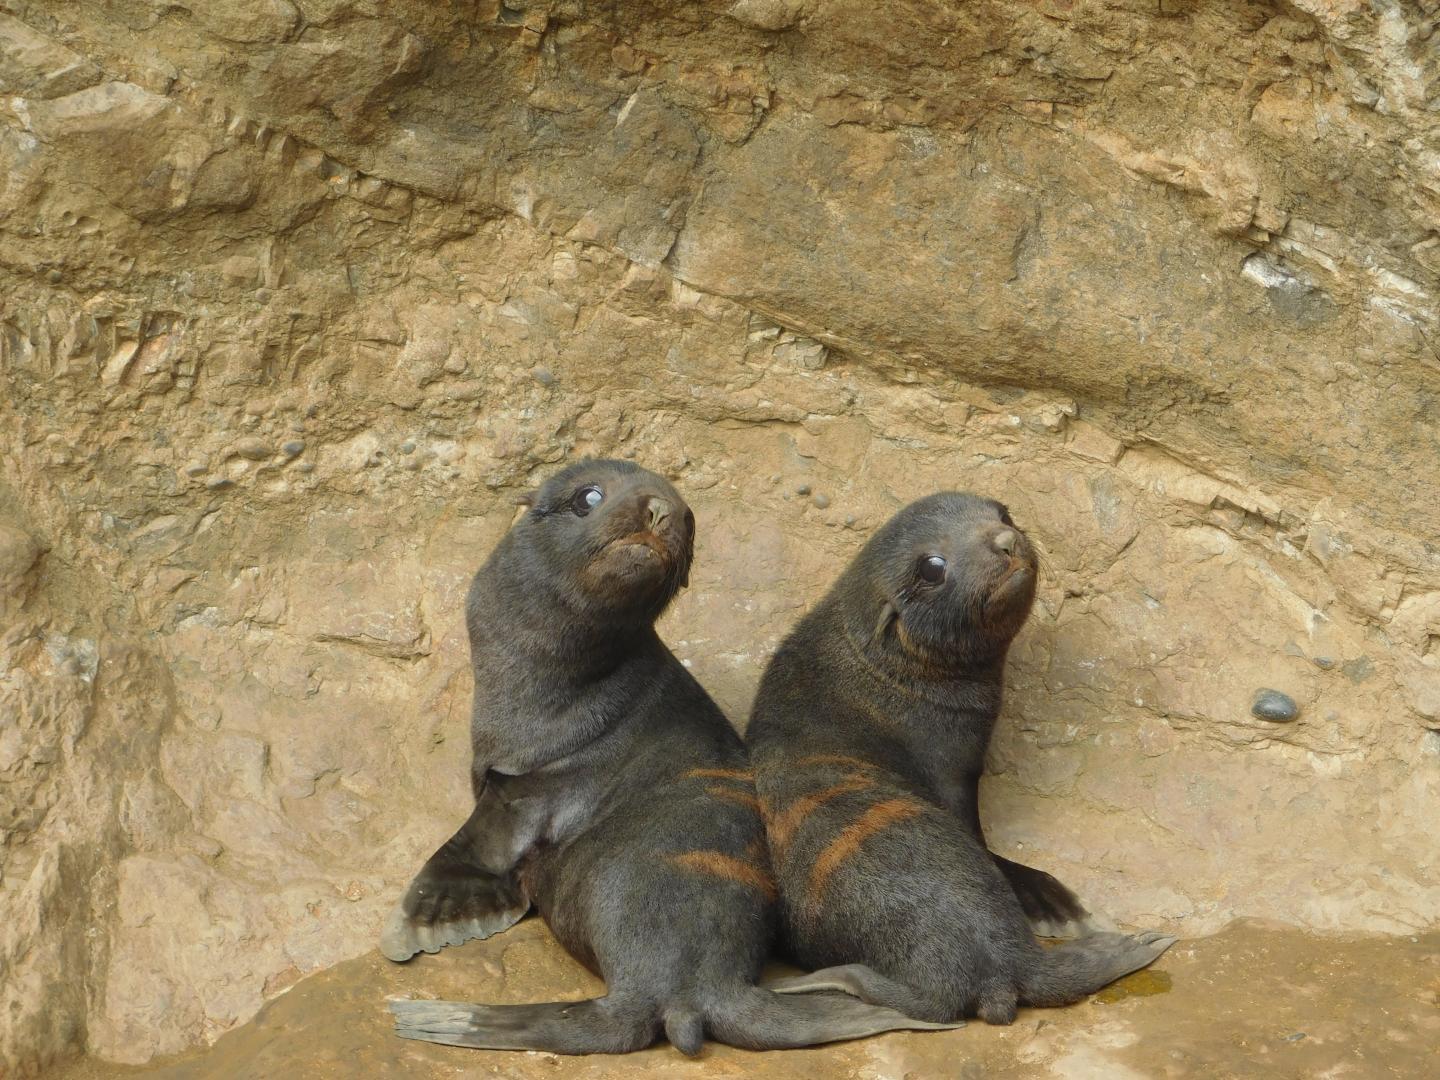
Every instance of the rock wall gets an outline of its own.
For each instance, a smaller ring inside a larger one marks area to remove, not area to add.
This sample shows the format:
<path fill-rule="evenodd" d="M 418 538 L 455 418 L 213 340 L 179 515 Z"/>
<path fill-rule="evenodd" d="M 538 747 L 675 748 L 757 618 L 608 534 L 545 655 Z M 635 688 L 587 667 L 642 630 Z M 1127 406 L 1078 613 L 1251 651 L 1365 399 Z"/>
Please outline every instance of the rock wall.
<path fill-rule="evenodd" d="M 1056 871 L 1109 917 L 1203 935 L 1244 913 L 1320 928 L 1409 932 L 1440 919 L 1433 827 L 1440 786 L 1440 307 L 1440 15 L 1431 0 L 849 2 L 761 0 L 703 4 L 377 0 L 0 0 L 0 872 L 0 1064 L 22 1074 L 77 1049 L 132 1063 L 217 1036 L 304 974 L 370 948 L 383 910 L 466 807 L 464 585 L 514 514 L 513 497 L 562 460 L 584 453 L 633 456 L 675 478 L 699 516 L 698 568 L 666 635 L 739 724 L 769 650 L 876 526 L 912 496 L 958 486 L 1002 497 L 1047 553 L 1039 606 L 1015 654 L 984 807 L 996 846 Z M 1261 687 L 1293 696 L 1300 719 L 1272 724 L 1250 713 Z"/>

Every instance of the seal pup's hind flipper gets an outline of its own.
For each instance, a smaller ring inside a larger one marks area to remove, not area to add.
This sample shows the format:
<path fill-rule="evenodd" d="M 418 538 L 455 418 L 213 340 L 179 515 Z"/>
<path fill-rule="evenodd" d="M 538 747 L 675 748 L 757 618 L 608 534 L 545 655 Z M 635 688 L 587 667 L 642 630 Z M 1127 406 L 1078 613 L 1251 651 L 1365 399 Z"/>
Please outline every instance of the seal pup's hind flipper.
<path fill-rule="evenodd" d="M 716 1008 L 707 1018 L 707 1028 L 717 1040 L 732 1046 L 756 1050 L 800 1048 L 855 1039 L 896 1030 L 948 1030 L 965 1026 L 963 1021 L 939 1022 L 917 1019 L 889 1007 L 869 1003 L 843 993 L 824 990 L 791 996 L 774 993 L 764 987 L 750 987 L 727 1007 Z"/>
<path fill-rule="evenodd" d="M 1029 973 L 1020 988 L 1020 999 L 1024 1004 L 1044 1006 L 1069 1004 L 1153 962 L 1177 940 L 1174 936 L 1152 931 L 1133 934 L 1100 932 L 1053 948 L 1041 950 L 1043 958 L 1037 969 Z"/>
<path fill-rule="evenodd" d="M 398 1035 L 404 1038 L 462 1047 L 503 1050 L 533 1050 L 567 1054 L 624 1053 L 648 1047 L 659 1033 L 660 1022 L 652 1009 L 598 998 L 582 1001 L 516 1005 L 485 1005 L 446 1001 L 394 1000 L 389 1003 Z"/>
<path fill-rule="evenodd" d="M 889 1008 L 870 1004 L 843 994 L 823 992 L 788 998 L 757 987 L 748 987 L 720 1004 L 691 1007 L 665 1007 L 600 998 L 577 1002 L 554 1002 L 526 1005 L 484 1005 L 445 1001 L 391 1000 L 397 1034 L 405 1038 L 471 1048 L 544 1051 L 565 1054 L 626 1053 L 649 1046 L 663 1033 L 682 1052 L 692 1057 L 700 1051 L 704 1032 L 729 1045 L 754 1050 L 798 1048 L 854 1039 L 895 1030 L 936 1030 L 962 1027 L 964 1022 L 940 1023 L 915 1019 Z"/>

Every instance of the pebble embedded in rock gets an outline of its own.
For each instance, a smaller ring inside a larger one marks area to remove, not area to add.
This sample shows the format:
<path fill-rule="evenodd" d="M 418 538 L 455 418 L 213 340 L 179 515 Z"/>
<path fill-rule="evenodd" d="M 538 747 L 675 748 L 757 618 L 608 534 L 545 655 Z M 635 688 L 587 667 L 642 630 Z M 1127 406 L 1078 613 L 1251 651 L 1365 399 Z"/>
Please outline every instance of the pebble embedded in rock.
<path fill-rule="evenodd" d="M 213 491 L 224 490 L 234 486 L 234 482 L 228 478 L 222 477 L 215 477 L 206 482 L 206 487 Z"/>
<path fill-rule="evenodd" d="M 1323 670 L 1329 670 L 1335 667 L 1336 661 L 1330 657 L 1317 655 L 1311 659 L 1315 665 Z"/>
<path fill-rule="evenodd" d="M 196 459 L 191 461 L 184 466 L 183 470 L 188 476 L 195 477 L 201 476 L 207 472 L 209 467 L 207 459 Z"/>
<path fill-rule="evenodd" d="M 1372 660 L 1367 656 L 1361 656 L 1341 664 L 1340 669 L 1343 675 L 1351 681 L 1358 684 L 1367 680 L 1375 673 L 1375 666 Z"/>
<path fill-rule="evenodd" d="M 803 496 L 807 496 L 811 494 L 812 489 L 810 485 L 806 484 L 800 484 L 795 490 L 796 494 Z"/>
<path fill-rule="evenodd" d="M 253 437 L 239 439 L 233 446 L 233 452 L 243 458 L 253 461 L 261 461 L 270 457 L 272 452 L 270 446 L 263 440 Z"/>
<path fill-rule="evenodd" d="M 286 442 L 282 446 L 282 452 L 288 457 L 293 457 L 297 456 L 303 452 L 306 444 L 303 440 L 291 440 Z"/>
<path fill-rule="evenodd" d="M 825 509 L 829 507 L 831 502 L 828 496 L 821 494 L 816 494 L 812 501 L 814 506 L 818 509 Z"/>
<path fill-rule="evenodd" d="M 534 379 L 541 384 L 547 386 L 551 385 L 556 381 L 556 377 L 552 371 L 547 367 L 542 365 L 531 368 L 531 373 Z"/>
<path fill-rule="evenodd" d="M 400 449 L 401 454 L 406 455 L 413 453 L 416 448 L 416 443 L 412 440 L 406 440 L 401 444 Z"/>
<path fill-rule="evenodd" d="M 1299 708 L 1293 698 L 1282 692 L 1268 688 L 1259 690 L 1254 700 L 1251 711 L 1258 718 L 1273 722 L 1289 722 L 1298 718 Z"/>
<path fill-rule="evenodd" d="M 315 467 L 313 463 L 307 461 L 299 463 L 296 467 L 297 471 L 304 473 L 312 473 Z"/>

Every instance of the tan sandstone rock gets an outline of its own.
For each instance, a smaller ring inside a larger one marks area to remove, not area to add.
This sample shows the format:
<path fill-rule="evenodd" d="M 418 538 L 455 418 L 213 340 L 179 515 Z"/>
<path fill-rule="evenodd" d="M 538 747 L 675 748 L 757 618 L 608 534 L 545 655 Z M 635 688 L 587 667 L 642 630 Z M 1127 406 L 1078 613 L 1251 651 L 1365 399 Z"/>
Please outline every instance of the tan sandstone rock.
<path fill-rule="evenodd" d="M 1324 930 L 1417 931 L 1440 918 L 1435 844 L 1440 499 L 1434 402 L 1440 391 L 1440 33 L 1418 3 L 976 3 L 434 4 L 411 0 L 79 1 L 7 4 L 0 18 L 0 1033 L 0 1067 L 22 1075 L 78 1049 L 128 1063 L 215 1038 L 301 976 L 365 951 L 407 876 L 465 812 L 469 680 L 461 613 L 466 580 L 514 516 L 514 498 L 558 463 L 584 453 L 631 456 L 675 478 L 699 517 L 697 573 L 664 629 L 738 725 L 771 649 L 873 529 L 911 497 L 946 486 L 1000 496 L 1046 552 L 1039 606 L 1017 648 L 985 793 L 988 828 L 1000 849 L 1056 871 L 1108 918 L 1200 935 L 1247 914 Z M 1294 697 L 1300 719 L 1276 726 L 1249 713 L 1260 686 Z"/>

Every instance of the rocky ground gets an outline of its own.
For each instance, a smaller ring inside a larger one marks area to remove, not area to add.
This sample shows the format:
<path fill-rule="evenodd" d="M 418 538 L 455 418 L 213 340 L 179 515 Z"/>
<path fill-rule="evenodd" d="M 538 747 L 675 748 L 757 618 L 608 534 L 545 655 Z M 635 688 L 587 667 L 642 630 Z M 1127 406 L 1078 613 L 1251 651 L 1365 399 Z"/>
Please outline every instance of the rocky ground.
<path fill-rule="evenodd" d="M 699 517 L 696 573 L 663 631 L 738 726 L 773 646 L 880 522 L 918 494 L 959 486 L 1003 498 L 1046 555 L 1036 614 L 1018 644 L 985 787 L 986 830 L 1002 851 L 1054 871 L 1112 919 L 1199 936 L 1251 915 L 1327 932 L 1426 933 L 1440 918 L 1433 824 L 1440 793 L 1440 150 L 1440 17 L 1430 0 L 915 0 L 736 0 L 678 5 L 629 0 L 0 0 L 0 1068 L 25 1076 L 77 1052 L 132 1064 L 213 1042 L 303 977 L 369 951 L 381 919 L 421 859 L 464 818 L 468 681 L 460 606 L 467 578 L 512 519 L 515 498 L 559 463 L 585 453 L 631 456 L 675 479 Z M 1265 689 L 1295 702 L 1268 719 L 1253 708 Z"/>
<path fill-rule="evenodd" d="M 1178 943 L 1154 968 L 1128 977 L 1082 1004 L 1059 1010 L 1023 1010 L 1013 1026 L 1001 1028 L 974 1022 L 955 1032 L 894 1034 L 813 1050 L 756 1054 L 709 1044 L 700 1060 L 688 1061 L 667 1045 L 624 1057 L 565 1058 L 550 1054 L 474 1051 L 403 1041 L 391 1035 L 386 995 L 513 1002 L 587 997 L 603 988 L 564 954 L 534 918 L 503 936 L 397 967 L 372 952 L 301 982 L 209 1050 L 139 1070 L 90 1065 L 55 1073 L 55 1080 L 144 1077 L 150 1080 L 258 1080 L 281 1077 L 345 1080 L 358 1076 L 548 1078 L 563 1080 L 756 1078 L 760 1080 L 1016 1080 L 1051 1077 L 1067 1080 L 1157 1080 L 1174 1077 L 1374 1080 L 1434 1076 L 1440 1062 L 1440 934 L 1404 937 L 1321 937 L 1254 922 L 1237 923 L 1214 937 Z"/>

